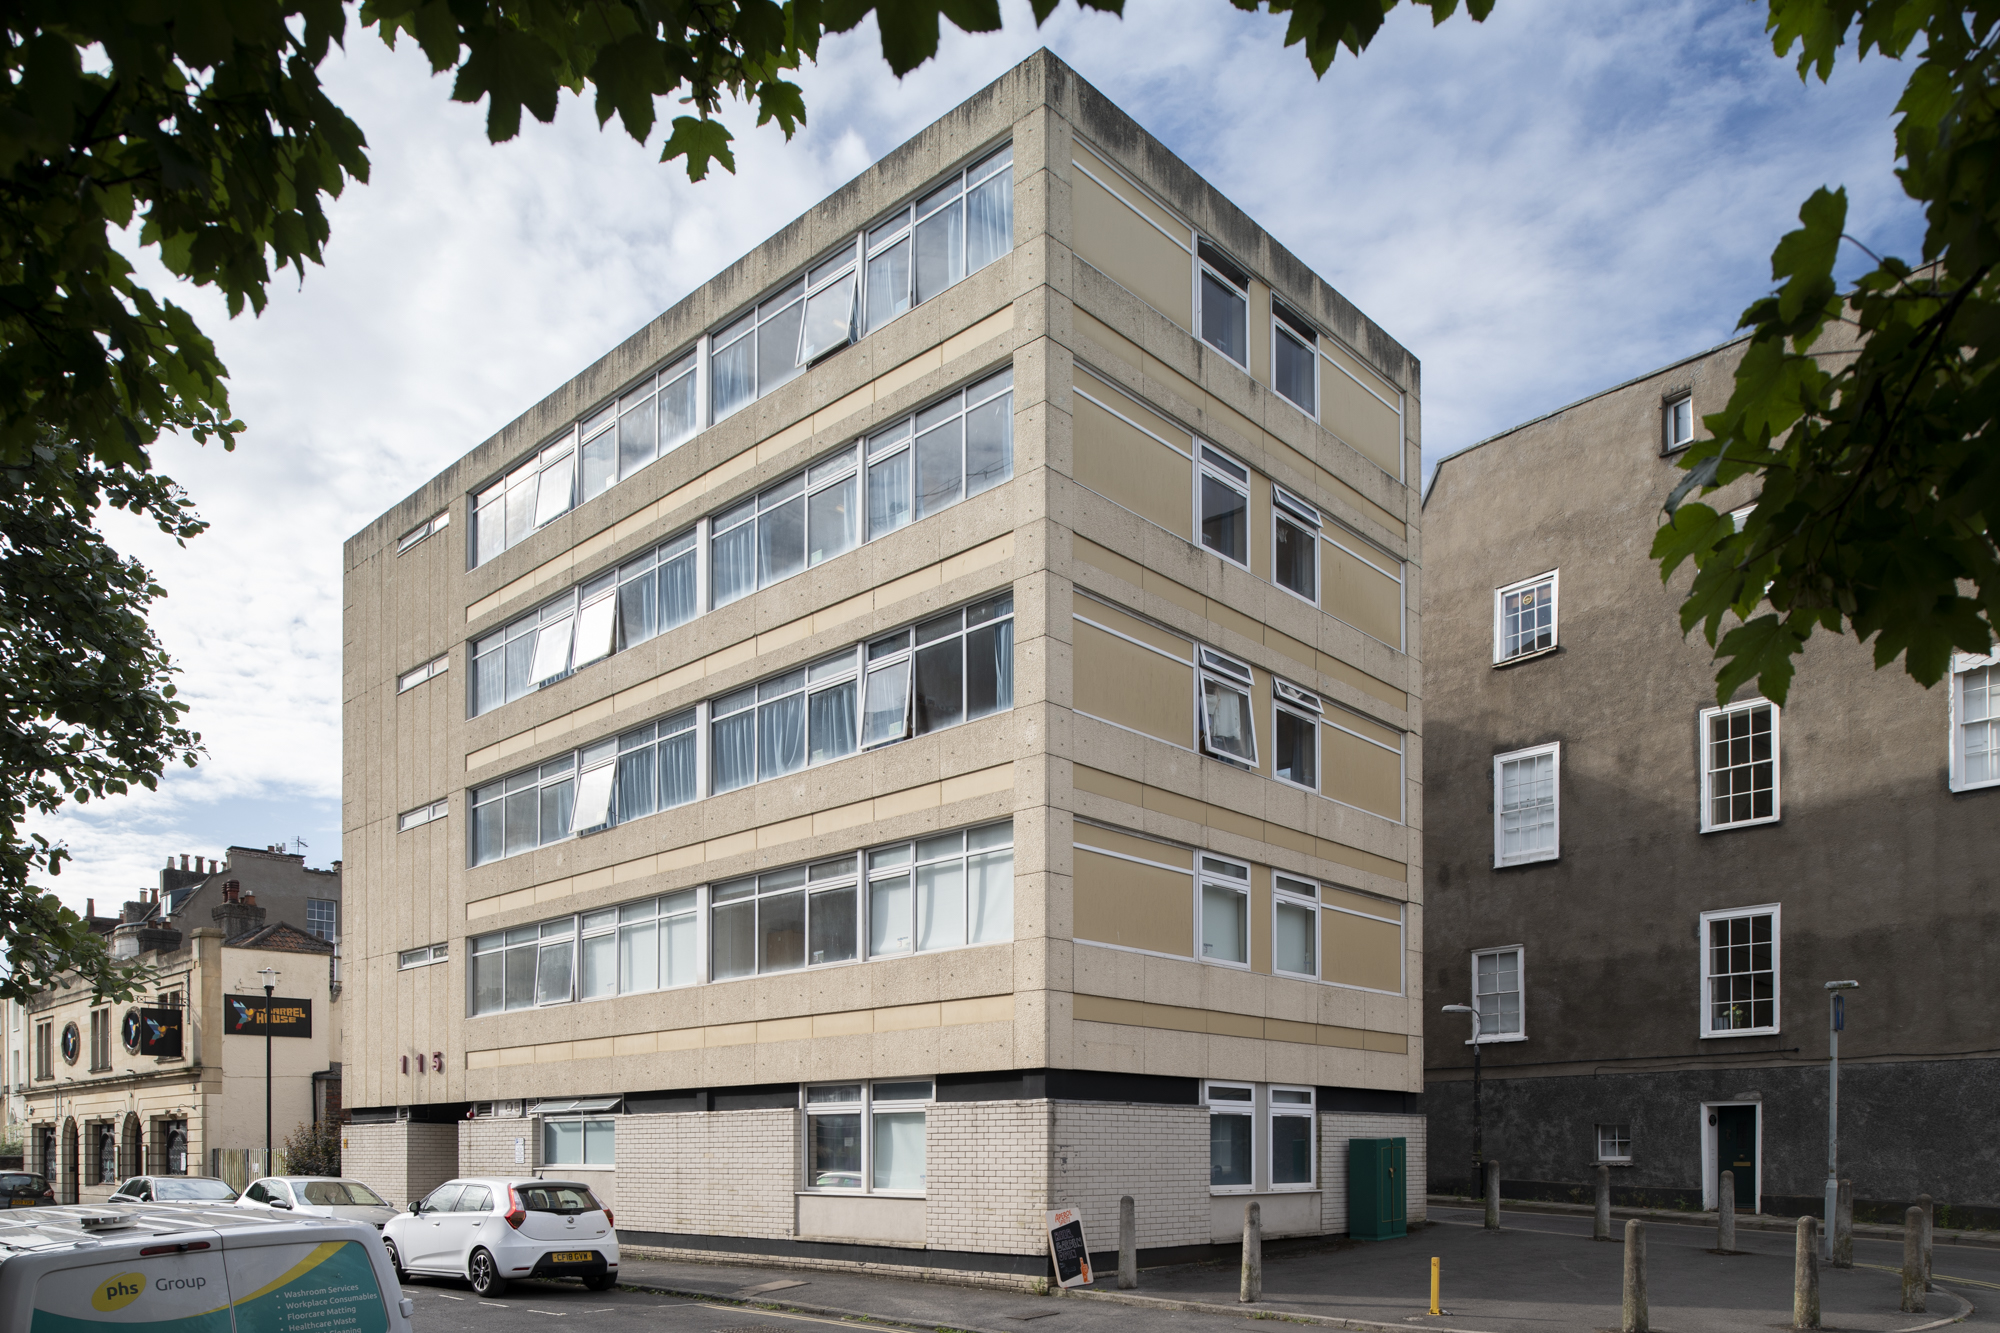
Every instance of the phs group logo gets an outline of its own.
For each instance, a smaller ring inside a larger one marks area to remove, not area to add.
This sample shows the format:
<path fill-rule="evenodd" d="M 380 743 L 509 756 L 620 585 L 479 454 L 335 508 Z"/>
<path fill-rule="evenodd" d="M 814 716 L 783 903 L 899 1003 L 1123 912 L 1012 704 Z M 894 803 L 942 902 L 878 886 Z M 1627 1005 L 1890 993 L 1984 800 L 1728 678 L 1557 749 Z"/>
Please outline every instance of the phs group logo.
<path fill-rule="evenodd" d="M 101 1312 L 113 1312 L 124 1308 L 137 1299 L 144 1291 L 146 1279 L 142 1272 L 132 1272 L 118 1275 L 99 1283 L 92 1296 L 92 1307 Z"/>

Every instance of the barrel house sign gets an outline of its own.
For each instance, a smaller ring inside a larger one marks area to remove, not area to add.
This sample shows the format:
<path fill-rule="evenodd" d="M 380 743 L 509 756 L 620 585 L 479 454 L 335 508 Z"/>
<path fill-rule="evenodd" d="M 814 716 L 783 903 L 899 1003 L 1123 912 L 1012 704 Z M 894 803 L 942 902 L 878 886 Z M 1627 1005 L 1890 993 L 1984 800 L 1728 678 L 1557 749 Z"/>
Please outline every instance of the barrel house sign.
<path fill-rule="evenodd" d="M 225 996 L 224 1012 L 225 1034 L 230 1035 L 266 1036 L 266 1007 L 269 1011 L 269 1036 L 309 1038 L 311 1034 L 311 1000 L 305 999 L 230 994 Z"/>

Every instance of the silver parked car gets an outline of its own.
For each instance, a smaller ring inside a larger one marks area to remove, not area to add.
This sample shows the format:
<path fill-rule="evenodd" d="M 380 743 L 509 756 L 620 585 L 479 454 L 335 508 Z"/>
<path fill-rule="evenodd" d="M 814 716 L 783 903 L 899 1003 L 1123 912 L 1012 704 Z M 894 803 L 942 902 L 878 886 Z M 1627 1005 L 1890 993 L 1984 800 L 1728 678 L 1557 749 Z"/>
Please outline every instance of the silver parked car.
<path fill-rule="evenodd" d="M 328 1217 L 367 1223 L 380 1230 L 397 1210 L 368 1186 L 357 1180 L 325 1177 L 264 1177 L 251 1182 L 238 1201 L 240 1206 L 288 1211 L 298 1214 Z"/>

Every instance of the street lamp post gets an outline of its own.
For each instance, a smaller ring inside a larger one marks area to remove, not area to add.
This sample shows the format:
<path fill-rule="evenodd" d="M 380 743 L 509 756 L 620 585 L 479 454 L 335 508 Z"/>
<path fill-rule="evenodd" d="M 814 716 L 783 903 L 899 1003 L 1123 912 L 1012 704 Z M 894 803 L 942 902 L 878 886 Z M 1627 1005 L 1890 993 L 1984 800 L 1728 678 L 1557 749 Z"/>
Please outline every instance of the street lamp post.
<path fill-rule="evenodd" d="M 1472 1195 L 1477 1198 L 1485 1188 L 1484 1175 L 1481 1064 L 1483 1044 L 1479 1039 L 1479 1014 L 1474 1006 L 1452 1004 L 1441 1007 L 1443 1012 L 1464 1013 L 1471 1017 L 1474 1068 L 1472 1096 L 1473 1116 L 1473 1170 Z"/>
<path fill-rule="evenodd" d="M 1821 1246 L 1822 1259 L 1831 1263 L 1836 1223 L 1838 1183 L 1838 1039 L 1844 1024 L 1843 992 L 1859 988 L 1857 980 L 1838 980 L 1825 983 L 1829 998 L 1829 1083 L 1827 1175 L 1824 1188 L 1825 1223 Z"/>
<path fill-rule="evenodd" d="M 280 972 L 268 967 L 259 970 L 259 975 L 264 978 L 263 990 L 265 995 L 264 1022 L 266 1042 L 266 1150 L 263 1174 L 268 1175 L 274 1174 L 272 1119 L 272 1049 L 271 1000 Z"/>

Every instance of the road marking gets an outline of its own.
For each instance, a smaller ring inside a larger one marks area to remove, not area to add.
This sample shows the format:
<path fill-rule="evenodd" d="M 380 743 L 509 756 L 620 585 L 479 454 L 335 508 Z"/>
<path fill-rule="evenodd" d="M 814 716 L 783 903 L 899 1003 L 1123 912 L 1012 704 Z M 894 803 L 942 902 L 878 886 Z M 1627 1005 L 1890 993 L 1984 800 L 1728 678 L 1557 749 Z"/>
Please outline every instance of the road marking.
<path fill-rule="evenodd" d="M 566 1317 L 567 1312 L 555 1312 L 529 1308 L 529 1312 L 543 1315 L 551 1317 Z"/>
<path fill-rule="evenodd" d="M 443 1299 L 462 1301 L 467 1298 L 454 1296 L 443 1293 L 435 1293 Z"/>
<path fill-rule="evenodd" d="M 848 1327 L 854 1327 L 855 1321 L 820 1317 L 794 1313 L 758 1305 L 742 1306 L 726 1306 L 703 1303 L 703 1307 L 723 1312 L 741 1314 L 753 1309 L 759 1316 Z"/>
<path fill-rule="evenodd" d="M 1964 1277 L 1933 1273 L 1932 1281 L 1946 1281 L 1993 1290 L 2000 1290 L 2000 1283 Z M 1899 1267 L 1859 1263 L 1855 1263 L 1854 1267 L 1899 1274 L 1903 1271 Z"/>

